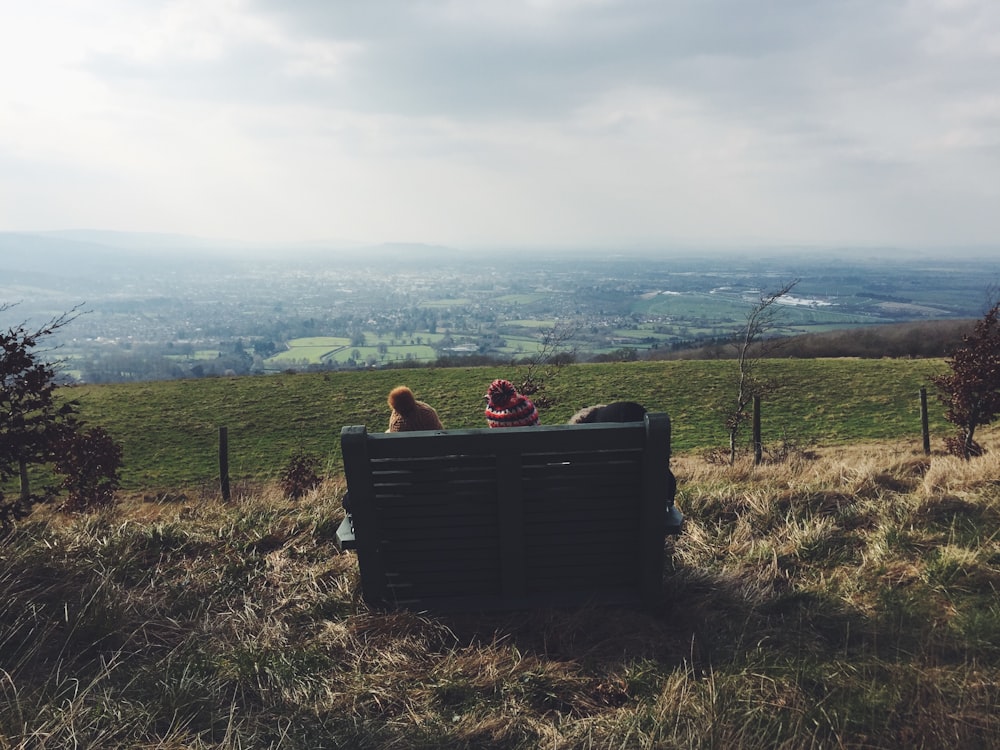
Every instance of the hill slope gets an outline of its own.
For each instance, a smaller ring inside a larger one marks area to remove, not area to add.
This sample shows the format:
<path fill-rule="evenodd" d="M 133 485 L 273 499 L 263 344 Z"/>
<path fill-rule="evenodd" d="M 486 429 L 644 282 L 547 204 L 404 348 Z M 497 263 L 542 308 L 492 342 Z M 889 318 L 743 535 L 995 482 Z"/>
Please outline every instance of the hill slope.
<path fill-rule="evenodd" d="M 107 429 L 125 448 L 124 486 L 128 489 L 174 489 L 218 481 L 218 428 L 228 428 L 231 477 L 256 481 L 276 476 L 291 455 L 301 452 L 327 457 L 331 474 L 340 470 L 339 433 L 343 425 L 363 424 L 373 431 L 386 430 L 389 413 L 385 398 L 392 387 L 403 383 L 437 409 L 446 428 L 484 427 L 481 396 L 494 377 L 524 378 L 516 368 L 452 368 L 280 375 L 72 387 L 63 393 L 80 400 L 84 419 Z M 763 402 L 764 442 L 791 440 L 801 443 L 841 443 L 855 440 L 908 438 L 920 443 L 918 391 L 946 367 L 942 360 L 768 360 L 760 366 L 776 386 Z M 582 406 L 620 399 L 635 400 L 670 414 L 674 425 L 673 446 L 676 453 L 723 446 L 726 439 L 720 410 L 734 392 L 735 364 L 727 361 L 684 361 L 572 365 L 554 371 L 545 383 L 545 395 L 553 404 L 542 410 L 542 423 L 563 423 Z M 941 438 L 946 432 L 943 408 L 930 396 L 932 434 Z"/>
<path fill-rule="evenodd" d="M 97 515 L 47 521 L 43 507 L 0 545 L 0 748 L 32 748 L 282 748 L 501 748 L 505 750 L 619 748 L 993 748 L 1000 733 L 1000 545 L 1000 439 L 995 429 L 984 436 L 988 456 L 966 463 L 942 454 L 929 457 L 902 443 L 821 448 L 814 457 L 760 467 L 707 465 L 698 455 L 681 456 L 674 462 L 688 530 L 666 545 L 662 597 L 649 611 L 608 608 L 448 614 L 373 611 L 360 598 L 356 556 L 336 550 L 331 537 L 342 516 L 340 482 L 330 482 L 294 503 L 270 493 L 239 496 L 233 503 L 130 503 Z"/>

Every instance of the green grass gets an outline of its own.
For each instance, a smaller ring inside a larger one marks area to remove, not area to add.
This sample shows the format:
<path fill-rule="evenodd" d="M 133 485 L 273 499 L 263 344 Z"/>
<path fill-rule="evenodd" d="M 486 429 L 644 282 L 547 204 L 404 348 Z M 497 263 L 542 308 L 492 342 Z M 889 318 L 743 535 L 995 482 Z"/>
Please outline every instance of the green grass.
<path fill-rule="evenodd" d="M 384 431 L 388 425 L 387 393 L 396 385 L 404 384 L 437 409 L 446 428 L 483 427 L 482 395 L 493 377 L 523 377 L 524 371 L 511 367 L 390 370 L 297 374 L 82 386 L 65 389 L 64 394 L 80 400 L 84 419 L 108 430 L 124 447 L 123 485 L 130 490 L 199 486 L 218 477 L 218 431 L 223 425 L 228 430 L 231 477 L 256 481 L 276 476 L 292 453 L 303 451 L 326 457 L 330 471 L 340 468 L 339 433 L 343 425 L 364 424 L 372 431 Z M 765 442 L 788 440 L 833 444 L 857 440 L 904 439 L 920 444 L 919 389 L 946 367 L 941 360 L 768 360 L 761 363 L 762 372 L 780 386 L 764 400 L 762 423 Z M 635 400 L 672 415 L 674 452 L 696 452 L 721 446 L 727 441 L 720 410 L 733 395 L 733 361 L 684 361 L 573 365 L 559 369 L 544 386 L 554 405 L 542 411 L 542 423 L 561 424 L 582 406 L 615 400 Z M 948 430 L 941 407 L 932 396 L 929 400 L 932 433 L 939 443 Z"/>

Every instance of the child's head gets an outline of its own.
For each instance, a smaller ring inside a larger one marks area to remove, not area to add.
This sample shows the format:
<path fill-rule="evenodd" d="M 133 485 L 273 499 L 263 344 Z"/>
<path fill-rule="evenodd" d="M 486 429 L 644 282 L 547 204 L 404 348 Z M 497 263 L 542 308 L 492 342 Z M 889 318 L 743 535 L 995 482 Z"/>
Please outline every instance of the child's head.
<path fill-rule="evenodd" d="M 420 430 L 441 430 L 443 427 L 435 410 L 427 404 L 417 400 L 411 390 L 405 386 L 398 386 L 391 391 L 388 397 L 388 403 L 392 411 L 390 417 L 388 432 L 400 432 Z"/>
<path fill-rule="evenodd" d="M 571 417 L 569 424 L 580 424 L 610 422 L 643 422 L 647 409 L 637 402 L 623 401 L 618 401 L 607 404 L 599 404 L 583 408 Z"/>
<path fill-rule="evenodd" d="M 533 426 L 538 424 L 539 418 L 538 412 L 531 400 L 517 392 L 515 387 L 509 380 L 497 379 L 492 382 L 485 395 L 486 403 L 485 415 L 490 428 L 503 427 Z"/>

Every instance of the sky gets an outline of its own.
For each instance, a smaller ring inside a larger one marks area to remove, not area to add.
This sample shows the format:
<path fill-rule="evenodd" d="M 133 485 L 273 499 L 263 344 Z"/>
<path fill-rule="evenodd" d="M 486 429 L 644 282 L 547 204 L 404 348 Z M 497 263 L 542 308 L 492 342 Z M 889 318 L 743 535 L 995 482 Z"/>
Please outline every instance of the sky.
<path fill-rule="evenodd" d="M 899 246 L 1000 246 L 1000 4 L 994 0 L 36 0 L 0 0 L 0 232 L 93 229 L 183 234 L 246 241 L 420 242 L 458 247 L 667 247 L 675 243 Z"/>

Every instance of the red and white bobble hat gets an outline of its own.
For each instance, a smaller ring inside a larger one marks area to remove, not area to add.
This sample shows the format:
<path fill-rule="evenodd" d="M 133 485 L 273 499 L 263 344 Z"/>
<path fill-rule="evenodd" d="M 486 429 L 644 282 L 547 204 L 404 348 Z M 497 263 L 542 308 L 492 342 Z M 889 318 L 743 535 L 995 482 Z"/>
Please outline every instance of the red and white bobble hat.
<path fill-rule="evenodd" d="M 485 415 L 490 428 L 507 427 L 533 426 L 539 424 L 539 413 L 531 400 L 517 392 L 515 387 L 509 380 L 497 379 L 492 382 L 488 389 L 485 397 L 487 402 Z"/>

